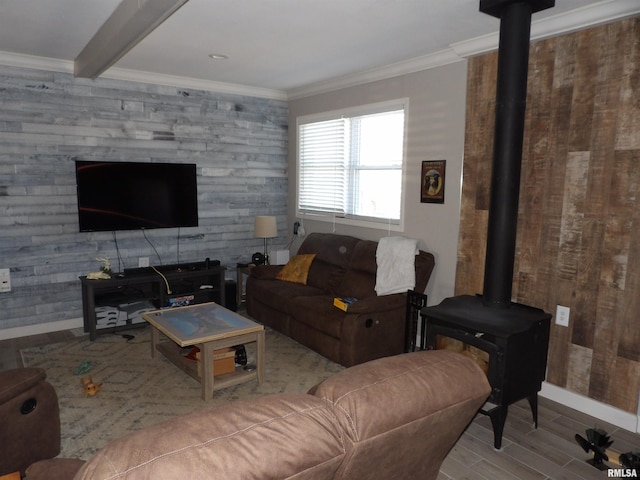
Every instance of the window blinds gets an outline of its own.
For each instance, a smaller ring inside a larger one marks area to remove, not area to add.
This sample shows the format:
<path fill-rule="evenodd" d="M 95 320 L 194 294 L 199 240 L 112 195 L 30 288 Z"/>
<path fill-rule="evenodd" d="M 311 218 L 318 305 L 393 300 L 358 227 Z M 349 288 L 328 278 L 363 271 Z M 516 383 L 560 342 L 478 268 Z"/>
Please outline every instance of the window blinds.
<path fill-rule="evenodd" d="M 346 214 L 345 202 L 347 197 L 346 187 L 347 149 L 347 141 L 345 133 L 345 118 L 301 125 L 300 130 L 300 171 L 299 210 L 306 212 L 321 212 L 341 214 Z"/>
<path fill-rule="evenodd" d="M 404 132 L 404 107 L 400 108 L 395 104 L 391 110 L 323 120 L 299 123 L 298 136 L 299 153 L 298 162 L 298 211 L 302 213 L 329 214 L 335 217 L 399 224 L 401 215 L 402 179 Z"/>

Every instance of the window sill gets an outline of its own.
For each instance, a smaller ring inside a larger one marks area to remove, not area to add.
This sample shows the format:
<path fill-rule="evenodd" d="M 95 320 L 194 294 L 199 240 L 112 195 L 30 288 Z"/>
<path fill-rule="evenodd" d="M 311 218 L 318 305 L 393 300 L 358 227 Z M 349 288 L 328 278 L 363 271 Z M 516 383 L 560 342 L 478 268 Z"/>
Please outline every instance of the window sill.
<path fill-rule="evenodd" d="M 367 228 L 384 231 L 404 232 L 404 226 L 403 219 L 401 219 L 399 224 L 390 223 L 386 223 L 383 221 L 369 221 L 360 219 L 337 217 L 332 216 L 334 215 L 326 215 L 304 212 L 296 212 L 297 218 L 301 218 L 307 220 L 323 222 L 334 224 L 344 225 Z"/>

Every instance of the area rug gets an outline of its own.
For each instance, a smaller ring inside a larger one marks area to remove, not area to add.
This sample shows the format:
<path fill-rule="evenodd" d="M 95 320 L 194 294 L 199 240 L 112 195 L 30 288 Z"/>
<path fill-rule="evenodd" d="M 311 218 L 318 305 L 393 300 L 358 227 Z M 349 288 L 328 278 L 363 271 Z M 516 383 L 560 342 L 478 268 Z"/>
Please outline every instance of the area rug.
<path fill-rule="evenodd" d="M 293 392 L 301 393 L 343 368 L 290 339 L 270 329 L 266 329 L 266 365 L 265 380 L 261 386 L 253 381 L 214 392 L 214 398 L 206 402 L 202 401 L 200 384 L 158 353 L 155 358 L 151 358 L 149 327 L 129 332 L 136 336 L 130 341 L 121 335 L 103 334 L 91 343 L 87 338 L 21 350 L 23 365 L 31 367 L 40 367 L 46 370 L 48 380 L 55 388 L 59 398 L 62 435 L 62 456 L 86 459 L 111 440 L 178 415 L 204 408 L 209 408 L 238 399 L 245 399 L 273 393 Z M 86 396 L 81 381 L 82 375 L 75 372 L 85 362 L 90 362 L 91 368 L 85 375 L 90 375 L 96 384 L 102 384 L 99 392 L 94 396 Z M 249 343 L 246 347 L 249 364 L 255 357 L 255 350 Z"/>

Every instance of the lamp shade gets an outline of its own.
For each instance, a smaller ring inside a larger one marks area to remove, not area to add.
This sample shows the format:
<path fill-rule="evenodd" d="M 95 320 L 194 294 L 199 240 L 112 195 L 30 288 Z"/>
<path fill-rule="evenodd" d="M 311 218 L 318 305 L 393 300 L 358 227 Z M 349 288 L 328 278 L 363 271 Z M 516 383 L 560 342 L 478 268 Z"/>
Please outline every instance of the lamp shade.
<path fill-rule="evenodd" d="M 256 216 L 255 220 L 254 233 L 255 238 L 272 238 L 277 237 L 277 233 L 276 216 Z"/>

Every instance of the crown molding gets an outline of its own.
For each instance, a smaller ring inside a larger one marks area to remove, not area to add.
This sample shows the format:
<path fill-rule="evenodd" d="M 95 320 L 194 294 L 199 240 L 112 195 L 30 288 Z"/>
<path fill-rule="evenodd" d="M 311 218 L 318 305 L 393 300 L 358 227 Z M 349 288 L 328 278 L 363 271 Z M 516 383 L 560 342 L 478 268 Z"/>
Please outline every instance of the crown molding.
<path fill-rule="evenodd" d="M 248 96 L 277 100 L 287 101 L 287 95 L 284 91 L 220 82 L 147 72 L 112 67 L 94 81 L 104 78 L 141 83 L 215 92 L 225 94 Z M 0 65 L 5 65 L 17 67 L 65 73 L 74 74 L 74 61 L 69 61 L 0 51 Z"/>
<path fill-rule="evenodd" d="M 451 50 L 442 50 L 442 51 L 377 68 L 366 71 L 327 80 L 287 91 L 288 99 L 291 100 L 324 93 L 340 89 L 351 87 L 408 74 L 453 63 L 462 61 L 463 59 Z"/>
<path fill-rule="evenodd" d="M 499 31 L 464 41 L 451 44 L 448 49 L 428 55 L 414 58 L 406 61 L 313 84 L 287 91 L 289 100 L 297 99 L 372 82 L 441 66 L 459 61 L 463 61 L 472 56 L 497 50 L 499 42 Z M 601 2 L 531 22 L 531 40 L 537 40 L 630 17 L 640 15 L 640 2 L 636 0 L 605 0 Z"/>
<path fill-rule="evenodd" d="M 102 74 L 100 78 L 107 78 L 119 80 L 184 88 L 188 88 L 226 94 L 257 97 L 275 100 L 287 100 L 287 95 L 284 91 L 272 89 L 198 79 L 192 78 L 139 71 L 127 69 L 115 68 L 111 68 Z"/>
<path fill-rule="evenodd" d="M 59 72 L 73 74 L 74 69 L 74 65 L 73 61 L 68 61 L 50 58 L 29 55 L 3 51 L 0 51 L 0 64 L 10 66 L 25 68 Z"/>
<path fill-rule="evenodd" d="M 237 95 L 250 96 L 278 100 L 291 100 L 319 94 L 425 70 L 465 60 L 469 57 L 498 49 L 499 33 L 495 32 L 465 41 L 452 44 L 446 50 L 377 68 L 315 83 L 285 91 L 169 75 L 159 74 L 112 67 L 99 77 L 126 81 L 194 89 Z M 537 40 L 634 16 L 640 15 L 640 2 L 636 0 L 604 0 L 598 3 L 532 22 L 531 33 L 532 40 Z M 0 51 L 0 64 L 27 68 L 61 72 L 74 74 L 74 62 Z"/>

